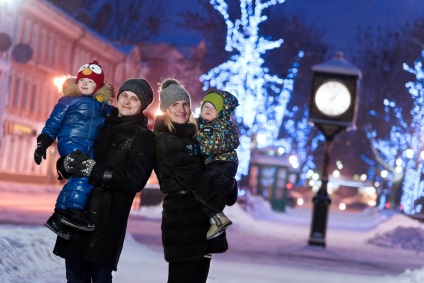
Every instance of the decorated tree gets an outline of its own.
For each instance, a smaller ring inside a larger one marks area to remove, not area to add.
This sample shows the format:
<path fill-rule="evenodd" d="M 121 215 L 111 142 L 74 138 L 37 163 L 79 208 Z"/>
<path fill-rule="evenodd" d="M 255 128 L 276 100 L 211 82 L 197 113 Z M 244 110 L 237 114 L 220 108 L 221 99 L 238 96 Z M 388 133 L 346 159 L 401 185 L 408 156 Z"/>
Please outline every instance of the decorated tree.
<path fill-rule="evenodd" d="M 283 42 L 282 39 L 271 41 L 259 35 L 259 25 L 268 18 L 262 12 L 271 6 L 284 2 L 284 0 L 257 1 L 247 0 L 240 1 L 240 18 L 232 20 L 228 12 L 228 4 L 223 0 L 211 0 L 210 2 L 217 11 L 223 16 L 227 29 L 225 50 L 229 52 L 237 51 L 229 60 L 214 68 L 200 78 L 204 85 L 205 90 L 211 87 L 226 90 L 235 94 L 239 101 L 240 106 L 235 109 L 235 121 L 238 126 L 240 135 L 239 160 L 239 167 L 238 176 L 247 175 L 250 156 L 250 151 L 253 136 L 266 137 L 257 143 L 259 147 L 272 145 L 277 141 L 281 124 L 286 112 L 293 88 L 294 80 L 298 72 L 299 61 L 305 54 L 300 50 L 285 79 L 268 73 L 268 69 L 264 65 L 263 54 L 269 50 L 280 47 Z"/>
<path fill-rule="evenodd" d="M 393 100 L 384 99 L 385 114 L 380 116 L 375 111 L 371 111 L 370 114 L 391 125 L 389 133 L 383 136 L 376 130 L 368 129 L 367 134 L 371 142 L 377 166 L 388 172 L 387 179 L 391 187 L 391 204 L 396 206 L 408 214 L 412 214 L 423 213 L 424 195 L 424 182 L 423 178 L 424 170 L 424 102 L 424 70 L 422 64 L 422 58 L 424 58 L 424 50 L 421 59 L 417 59 L 412 67 L 404 63 L 403 69 L 415 76 L 415 81 L 406 82 L 406 87 L 413 100 L 411 111 L 407 112 Z M 404 116 L 408 114 L 412 115 L 410 119 Z"/>

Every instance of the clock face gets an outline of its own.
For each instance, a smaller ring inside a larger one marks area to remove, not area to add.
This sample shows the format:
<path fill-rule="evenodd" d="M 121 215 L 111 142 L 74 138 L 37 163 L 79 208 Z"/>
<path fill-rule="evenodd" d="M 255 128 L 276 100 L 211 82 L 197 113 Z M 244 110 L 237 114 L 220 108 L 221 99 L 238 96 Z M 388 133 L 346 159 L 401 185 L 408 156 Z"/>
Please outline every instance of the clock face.
<path fill-rule="evenodd" d="M 352 102 L 351 96 L 349 91 L 347 87 L 342 83 L 338 81 L 331 80 L 322 84 L 317 90 L 314 99 L 317 107 L 319 111 L 328 116 L 338 116 L 344 113 L 348 109 Z"/>

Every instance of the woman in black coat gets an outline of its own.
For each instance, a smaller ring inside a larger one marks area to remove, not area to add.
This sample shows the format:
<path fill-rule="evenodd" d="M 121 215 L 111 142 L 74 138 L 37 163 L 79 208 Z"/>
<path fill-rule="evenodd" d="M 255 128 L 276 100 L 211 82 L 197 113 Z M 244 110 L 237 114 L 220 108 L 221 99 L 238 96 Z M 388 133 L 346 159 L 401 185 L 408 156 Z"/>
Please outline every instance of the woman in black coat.
<path fill-rule="evenodd" d="M 135 194 L 143 189 L 151 174 L 155 161 L 155 136 L 147 127 L 147 120 L 142 112 L 153 102 L 153 92 L 148 82 L 142 79 L 129 79 L 122 85 L 118 92 L 117 107 L 111 114 L 94 146 L 94 160 L 75 152 L 57 163 L 60 172 L 67 174 L 88 176 L 90 181 L 95 186 L 90 196 L 86 210 L 89 218 L 95 225 L 95 232 L 73 232 L 70 241 L 58 237 L 54 249 L 55 254 L 65 259 L 66 269 L 66 276 L 69 282 L 108 282 L 112 282 L 112 271 L 117 271 L 117 266 L 124 242 L 128 218 Z M 93 168 L 90 164 L 95 164 Z"/>
<path fill-rule="evenodd" d="M 204 165 L 199 145 L 196 140 L 197 130 L 196 122 L 192 114 L 190 106 L 190 97 L 187 91 L 176 80 L 166 79 L 160 87 L 160 109 L 165 114 L 156 118 L 154 131 L 156 136 L 156 162 L 155 171 L 159 181 L 161 191 L 165 194 L 163 200 L 162 226 L 161 226 L 165 260 L 169 262 L 168 283 L 199 283 L 206 282 L 209 270 L 212 253 L 224 253 L 228 248 L 225 232 L 216 238 L 206 240 L 206 235 L 210 225 L 208 216 L 202 210 L 201 203 L 217 211 L 222 211 L 225 205 L 225 189 L 233 185 L 232 181 L 210 176 L 203 173 Z"/>

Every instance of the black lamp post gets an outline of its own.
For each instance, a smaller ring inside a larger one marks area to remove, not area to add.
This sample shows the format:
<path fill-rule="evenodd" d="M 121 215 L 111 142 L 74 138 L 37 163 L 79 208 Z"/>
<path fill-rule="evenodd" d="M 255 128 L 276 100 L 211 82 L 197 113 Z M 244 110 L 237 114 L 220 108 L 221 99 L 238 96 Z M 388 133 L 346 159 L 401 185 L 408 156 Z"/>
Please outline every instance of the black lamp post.
<path fill-rule="evenodd" d="M 329 171 L 330 153 L 334 136 L 344 130 L 353 126 L 355 121 L 358 102 L 359 84 L 359 80 L 362 76 L 360 70 L 348 63 L 343 57 L 343 53 L 336 53 L 332 60 L 312 66 L 313 76 L 313 82 L 309 105 L 309 121 L 313 123 L 325 136 L 325 143 L 324 147 L 325 151 L 321 182 L 321 186 L 317 193 L 313 199 L 313 211 L 310 235 L 308 242 L 310 245 L 325 246 L 326 244 L 325 240 L 329 206 L 331 202 L 327 189 L 329 178 Z"/>

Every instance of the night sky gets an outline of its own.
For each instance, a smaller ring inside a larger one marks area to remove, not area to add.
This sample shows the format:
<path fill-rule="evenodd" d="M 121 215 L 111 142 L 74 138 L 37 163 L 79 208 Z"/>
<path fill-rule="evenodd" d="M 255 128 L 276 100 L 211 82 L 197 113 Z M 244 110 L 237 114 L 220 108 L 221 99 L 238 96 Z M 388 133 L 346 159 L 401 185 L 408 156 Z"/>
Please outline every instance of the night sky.
<path fill-rule="evenodd" d="M 322 35 L 323 42 L 328 48 L 326 56 L 326 61 L 337 51 L 342 51 L 347 60 L 351 62 L 351 57 L 362 56 L 357 38 L 359 27 L 373 34 L 380 29 L 388 29 L 394 31 L 399 31 L 407 24 L 412 25 L 418 18 L 424 18 L 424 1 L 413 0 L 287 0 L 285 3 L 269 7 L 266 11 L 268 18 L 290 17 L 298 16 L 305 25 L 318 30 Z M 200 31 L 196 32 L 191 28 L 185 28 L 180 25 L 182 21 L 182 13 L 188 11 L 197 11 L 201 15 L 207 16 L 198 0 L 188 0 L 172 1 L 160 1 L 162 5 L 159 16 L 161 24 L 158 34 L 150 36 L 150 41 L 157 42 L 166 42 L 177 47 L 192 44 L 197 45 L 202 38 L 207 42 L 213 40 L 208 33 Z M 363 132 L 351 131 L 339 135 L 335 141 L 334 152 L 340 151 L 345 158 L 345 164 L 353 159 L 360 159 L 358 151 L 353 149 L 357 143 L 363 148 L 369 147 Z M 260 34 L 272 40 L 283 38 L 287 45 L 293 39 L 284 37 L 277 32 L 269 38 L 270 34 Z M 379 66 L 374 70 L 363 70 L 364 80 L 368 79 L 367 73 L 379 71 Z M 361 170 L 365 174 L 366 167 L 358 163 L 358 167 L 351 170 Z M 153 0 L 145 0 L 144 3 L 153 7 L 157 2 Z M 90 5 L 101 7 L 101 3 L 109 0 L 99 0 Z M 231 6 L 237 5 L 240 1 L 227 0 L 226 2 Z M 358 119 L 368 119 L 365 110 Z M 226 33 L 222 31 L 219 35 L 225 40 Z M 224 54 L 223 60 L 228 60 L 230 54 Z M 365 99 L 361 98 L 360 103 L 364 103 Z M 216 61 L 216 66 L 223 62 Z M 223 21 L 221 15 L 215 14 Z M 416 59 L 421 55 L 417 52 Z M 365 92 L 361 94 L 370 95 Z M 379 99 L 375 103 L 380 103 Z M 147 13 L 140 16 L 146 16 Z M 401 83 L 405 85 L 406 81 Z"/>
<path fill-rule="evenodd" d="M 329 52 L 339 51 L 343 51 L 348 59 L 350 52 L 355 52 L 355 34 L 359 26 L 375 30 L 380 27 L 396 30 L 406 23 L 412 23 L 419 17 L 424 17 L 424 1 L 414 0 L 305 0 L 286 0 L 285 3 L 276 5 L 268 8 L 269 17 L 299 16 L 306 24 L 323 31 L 324 41 L 328 44 L 330 48 Z M 179 1 L 169 1 L 167 8 L 164 12 L 167 21 L 171 18 L 170 24 L 173 28 L 165 28 L 161 30 L 160 39 L 173 42 L 194 41 L 199 40 L 200 36 L 192 32 L 188 33 L 182 28 L 175 27 L 175 22 L 179 21 L 179 12 L 189 10 L 201 10 L 201 6 L 197 2 L 197 0 L 181 0 Z M 285 41 L 289 41 L 289 38 L 284 38 Z"/>

